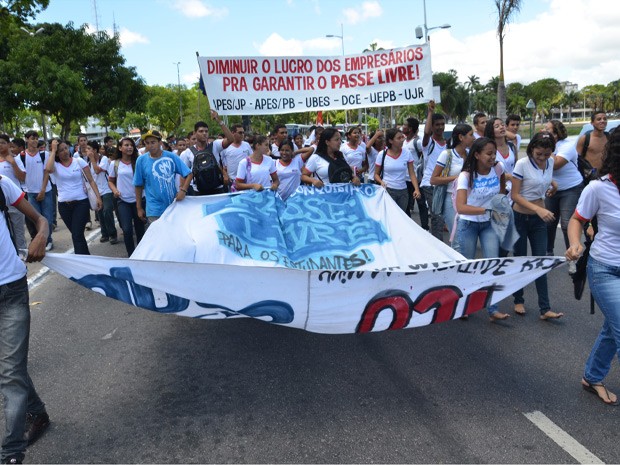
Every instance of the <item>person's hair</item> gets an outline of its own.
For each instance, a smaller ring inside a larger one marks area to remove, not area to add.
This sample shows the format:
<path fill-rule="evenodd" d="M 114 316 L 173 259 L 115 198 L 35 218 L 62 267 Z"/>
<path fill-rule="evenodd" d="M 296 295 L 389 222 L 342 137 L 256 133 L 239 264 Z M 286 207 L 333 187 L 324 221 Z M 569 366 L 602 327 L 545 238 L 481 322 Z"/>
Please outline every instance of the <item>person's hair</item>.
<path fill-rule="evenodd" d="M 361 132 L 359 126 L 350 126 L 347 130 L 346 132 L 347 140 L 351 134 L 356 130 L 360 131 L 361 134 Z"/>
<path fill-rule="evenodd" d="M 432 118 L 432 124 L 440 120 L 445 120 L 445 116 L 441 113 L 433 113 Z"/>
<path fill-rule="evenodd" d="M 100 145 L 97 141 L 93 140 L 92 140 L 87 142 L 87 146 L 91 147 L 95 152 L 98 152 L 100 148 Z"/>
<path fill-rule="evenodd" d="M 87 140 L 87 135 L 83 133 L 79 133 L 77 137 L 78 143 L 80 139 L 81 138 L 86 138 Z"/>
<path fill-rule="evenodd" d="M 105 149 L 105 153 L 107 157 L 111 160 L 114 160 L 118 158 L 118 152 L 116 148 L 117 147 L 110 146 L 112 147 L 108 147 L 104 145 Z"/>
<path fill-rule="evenodd" d="M 122 158 L 121 148 L 124 141 L 128 141 L 132 145 L 133 149 L 131 156 L 131 161 L 132 167 L 135 172 L 135 167 L 136 163 L 139 153 L 134 140 L 129 137 L 123 137 L 118 141 L 117 146 L 117 158 Z"/>
<path fill-rule="evenodd" d="M 206 127 L 208 130 L 209 128 L 209 127 L 207 123 L 203 121 L 199 121 L 194 124 L 194 132 L 197 132 L 199 128 Z M 188 137 L 191 137 L 191 132 L 189 136 L 188 134 Z"/>
<path fill-rule="evenodd" d="M 419 120 L 413 117 L 410 117 L 406 119 L 407 124 L 411 129 L 414 132 L 418 131 L 419 127 Z"/>
<path fill-rule="evenodd" d="M 390 128 L 385 132 L 385 136 L 386 146 L 389 150 L 392 146 L 392 142 L 397 135 L 397 134 L 402 132 L 400 129 L 396 128 Z"/>
<path fill-rule="evenodd" d="M 279 144 L 278 149 L 281 150 L 285 146 L 289 146 L 294 153 L 296 149 L 295 148 L 293 142 L 287 139 L 285 140 Z"/>
<path fill-rule="evenodd" d="M 239 129 L 243 129 L 243 125 L 241 124 L 233 124 L 230 128 L 230 130 L 233 134 L 234 133 Z"/>
<path fill-rule="evenodd" d="M 370 140 L 375 136 L 376 132 L 377 131 L 372 131 L 370 135 L 369 141 Z M 380 139 L 378 138 L 374 141 L 373 148 L 375 144 L 379 143 Z M 385 141 L 385 134 L 383 138 Z"/>
<path fill-rule="evenodd" d="M 12 141 L 13 144 L 20 148 L 25 148 L 25 143 L 24 139 L 15 137 Z"/>
<path fill-rule="evenodd" d="M 190 139 L 192 139 L 190 138 L 194 135 L 194 131 L 190 131 L 187 135 L 187 138 Z"/>
<path fill-rule="evenodd" d="M 595 119 L 598 114 L 607 114 L 602 110 L 595 110 L 591 115 L 591 122 L 594 122 Z"/>
<path fill-rule="evenodd" d="M 173 150 L 172 149 L 170 145 L 167 141 L 163 140 L 165 141 L 161 141 L 161 144 L 164 150 L 169 151 Z"/>
<path fill-rule="evenodd" d="M 556 144 L 552 133 L 546 131 L 540 131 L 533 136 L 526 149 L 526 154 L 531 158 L 533 154 L 533 149 L 538 148 L 547 149 L 551 149 L 552 153 L 555 149 Z"/>
<path fill-rule="evenodd" d="M 257 146 L 262 144 L 269 139 L 266 136 L 262 135 L 254 135 L 250 140 L 249 142 L 253 150 L 255 150 Z"/>
<path fill-rule="evenodd" d="M 52 138 L 50 141 L 49 139 L 50 147 L 52 146 L 52 141 L 56 140 L 58 142 L 56 151 L 54 159 L 55 159 L 55 162 L 59 163 L 61 162 L 58 153 L 58 149 L 62 143 L 68 146 L 67 141 L 65 141 L 59 138 Z"/>
<path fill-rule="evenodd" d="M 447 144 L 448 148 L 452 149 L 458 146 L 461 142 L 458 136 L 465 136 L 474 129 L 468 124 L 464 123 L 459 123 L 453 128 L 452 135 L 450 139 Z"/>
<path fill-rule="evenodd" d="M 34 130 L 29 130 L 24 134 L 24 138 L 27 139 L 34 136 L 38 138 L 39 136 L 38 132 Z"/>
<path fill-rule="evenodd" d="M 474 126 L 475 124 L 476 126 L 481 118 L 486 118 L 487 116 L 486 114 L 482 112 L 479 112 L 474 115 L 473 122 Z"/>
<path fill-rule="evenodd" d="M 0 139 L 4 140 L 8 143 L 12 142 L 10 141 L 10 137 L 6 134 L 0 134 Z"/>
<path fill-rule="evenodd" d="M 603 156 L 602 165 L 599 171 L 599 176 L 603 176 L 609 174 L 618 189 L 620 194 L 620 131 L 618 128 L 614 128 L 611 132 L 608 138 Z"/>
<path fill-rule="evenodd" d="M 277 132 L 281 129 L 287 129 L 285 124 L 277 124 L 273 129 L 272 134 L 277 134 Z"/>
<path fill-rule="evenodd" d="M 340 135 L 339 131 L 336 128 L 330 127 L 324 129 L 320 136 L 315 153 L 326 156 L 328 154 L 327 149 L 327 141 L 331 139 L 336 134 Z M 336 151 L 334 156 L 338 157 L 338 154 L 342 155 L 341 151 Z"/>
<path fill-rule="evenodd" d="M 489 119 L 487 122 L 483 135 L 488 138 L 495 140 L 495 138 L 494 125 L 496 121 L 500 121 L 503 123 L 503 119 L 495 117 L 497 118 Z"/>
<path fill-rule="evenodd" d="M 110 141 L 113 140 L 113 137 L 109 136 L 105 136 L 103 140 L 104 144 L 106 144 Z"/>
<path fill-rule="evenodd" d="M 516 121 L 521 122 L 521 118 L 519 115 L 513 114 L 509 114 L 511 115 L 508 115 L 505 121 L 506 126 L 507 125 L 512 121 Z"/>
<path fill-rule="evenodd" d="M 487 144 L 492 144 L 496 148 L 496 144 L 495 140 L 487 137 L 480 137 L 474 141 L 463 164 L 462 171 L 470 173 L 469 185 L 472 186 L 478 171 L 477 165 L 478 159 L 477 161 L 476 155 L 482 153 Z"/>
<path fill-rule="evenodd" d="M 553 127 L 553 132 L 557 137 L 558 141 L 566 139 L 568 135 L 567 133 L 567 129 L 566 128 L 562 122 L 556 119 L 553 119 L 548 122 L 551 123 Z"/>

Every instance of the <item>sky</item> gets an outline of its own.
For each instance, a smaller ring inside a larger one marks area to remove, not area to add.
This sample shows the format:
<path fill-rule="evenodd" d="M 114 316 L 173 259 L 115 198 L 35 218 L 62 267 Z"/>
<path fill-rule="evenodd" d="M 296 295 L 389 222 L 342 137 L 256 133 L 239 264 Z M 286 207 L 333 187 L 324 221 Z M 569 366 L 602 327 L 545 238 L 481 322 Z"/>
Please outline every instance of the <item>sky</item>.
<path fill-rule="evenodd" d="M 114 23 L 119 33 L 126 64 L 134 67 L 148 85 L 182 84 L 191 85 L 197 82 L 199 73 L 196 52 L 205 57 L 232 56 L 334 56 L 342 54 L 342 45 L 346 55 L 360 53 L 374 43 L 386 49 L 421 43 L 415 36 L 415 27 L 424 24 L 424 1 L 428 28 L 449 24 L 451 28 L 431 30 L 430 37 L 433 72 L 455 69 L 461 82 L 467 81 L 468 76 L 477 75 L 482 83 L 499 74 L 499 50 L 496 28 L 497 13 L 494 0 L 52 0 L 48 8 L 32 22 L 73 22 L 76 27 L 87 23 L 89 30 L 113 30 Z M 620 53 L 616 50 L 620 40 L 620 8 L 617 0 L 522 0 L 522 7 L 508 27 L 504 44 L 505 81 L 526 83 L 550 77 L 579 84 L 579 88 L 592 84 L 605 84 L 620 78 Z M 330 33 L 344 38 L 327 38 Z"/>

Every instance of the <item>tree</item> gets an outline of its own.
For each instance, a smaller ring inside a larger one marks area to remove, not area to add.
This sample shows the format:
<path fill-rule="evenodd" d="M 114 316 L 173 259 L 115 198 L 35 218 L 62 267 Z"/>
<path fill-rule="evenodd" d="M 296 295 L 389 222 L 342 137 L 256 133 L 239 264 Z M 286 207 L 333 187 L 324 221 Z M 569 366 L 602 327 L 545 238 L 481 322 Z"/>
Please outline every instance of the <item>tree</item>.
<path fill-rule="evenodd" d="M 564 95 L 562 102 L 562 104 L 568 107 L 569 111 L 569 122 L 572 122 L 572 111 L 573 107 L 579 103 L 581 96 L 578 91 L 571 90 Z"/>
<path fill-rule="evenodd" d="M 504 48 L 503 48 L 506 31 L 506 27 L 514 15 L 519 12 L 521 5 L 521 0 L 495 0 L 495 4 L 498 14 L 498 21 L 497 34 L 499 39 L 500 53 L 500 70 L 497 93 L 497 116 L 502 119 L 505 119 L 506 115 L 506 92 L 504 74 Z"/>
<path fill-rule="evenodd" d="M 66 26 L 56 23 L 35 26 L 43 29 L 42 34 L 14 36 L 9 39 L 11 48 L 6 61 L 0 63 L 0 75 L 6 75 L 10 84 L 7 91 L 19 101 L 20 106 L 52 115 L 61 126 L 61 137 L 68 138 L 73 122 L 94 115 L 104 115 L 114 108 L 129 110 L 140 109 L 144 103 L 144 84 L 133 67 L 124 67 L 125 59 L 120 53 L 120 43 L 118 37 L 110 37 L 104 32 L 89 35 L 83 26 L 75 29 L 71 22 Z M 24 63 L 28 64 L 25 70 Z"/>

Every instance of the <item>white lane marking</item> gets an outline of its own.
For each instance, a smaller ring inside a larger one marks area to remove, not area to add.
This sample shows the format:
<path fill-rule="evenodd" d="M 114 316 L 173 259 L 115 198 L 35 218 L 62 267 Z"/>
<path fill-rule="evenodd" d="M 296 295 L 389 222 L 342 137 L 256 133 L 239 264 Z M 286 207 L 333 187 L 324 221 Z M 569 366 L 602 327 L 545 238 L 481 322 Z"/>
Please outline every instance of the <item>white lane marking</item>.
<path fill-rule="evenodd" d="M 44 265 L 35 275 L 28 279 L 28 287 L 30 292 L 37 287 L 43 282 L 43 278 L 49 273 L 50 269 Z M 87 243 L 90 243 L 100 235 L 101 233 L 100 229 L 96 229 L 89 234 L 86 238 Z M 62 253 L 66 254 L 70 254 L 74 252 L 74 248 L 73 247 L 68 250 Z"/>
<path fill-rule="evenodd" d="M 554 423 L 540 411 L 536 411 L 529 413 L 523 413 L 529 420 L 549 437 L 557 444 L 581 464 L 604 464 L 604 462 L 588 450 L 571 436 Z"/>

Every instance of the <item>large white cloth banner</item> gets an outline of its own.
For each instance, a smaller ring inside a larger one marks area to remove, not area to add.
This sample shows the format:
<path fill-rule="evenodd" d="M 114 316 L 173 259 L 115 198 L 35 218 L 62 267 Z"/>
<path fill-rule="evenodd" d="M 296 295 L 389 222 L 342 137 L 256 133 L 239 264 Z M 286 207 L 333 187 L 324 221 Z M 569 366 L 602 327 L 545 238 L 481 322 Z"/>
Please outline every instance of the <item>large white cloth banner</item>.
<path fill-rule="evenodd" d="M 274 323 L 320 333 L 355 333 L 416 327 L 450 320 L 475 312 L 501 300 L 564 262 L 562 257 L 529 257 L 468 260 L 423 230 L 407 217 L 382 188 L 374 185 L 332 185 L 319 189 L 302 187 L 284 203 L 270 191 L 187 198 L 171 205 L 160 219 L 151 226 L 130 259 L 48 254 L 44 261 L 47 266 L 86 287 L 123 302 L 153 311 L 207 319 L 239 317 L 253 317 Z"/>
<path fill-rule="evenodd" d="M 198 61 L 205 88 L 212 108 L 222 115 L 245 115 L 276 114 L 311 111 L 376 107 L 425 103 L 433 98 L 430 45 L 422 44 L 403 48 L 370 52 L 359 55 L 320 57 L 199 57 Z"/>

